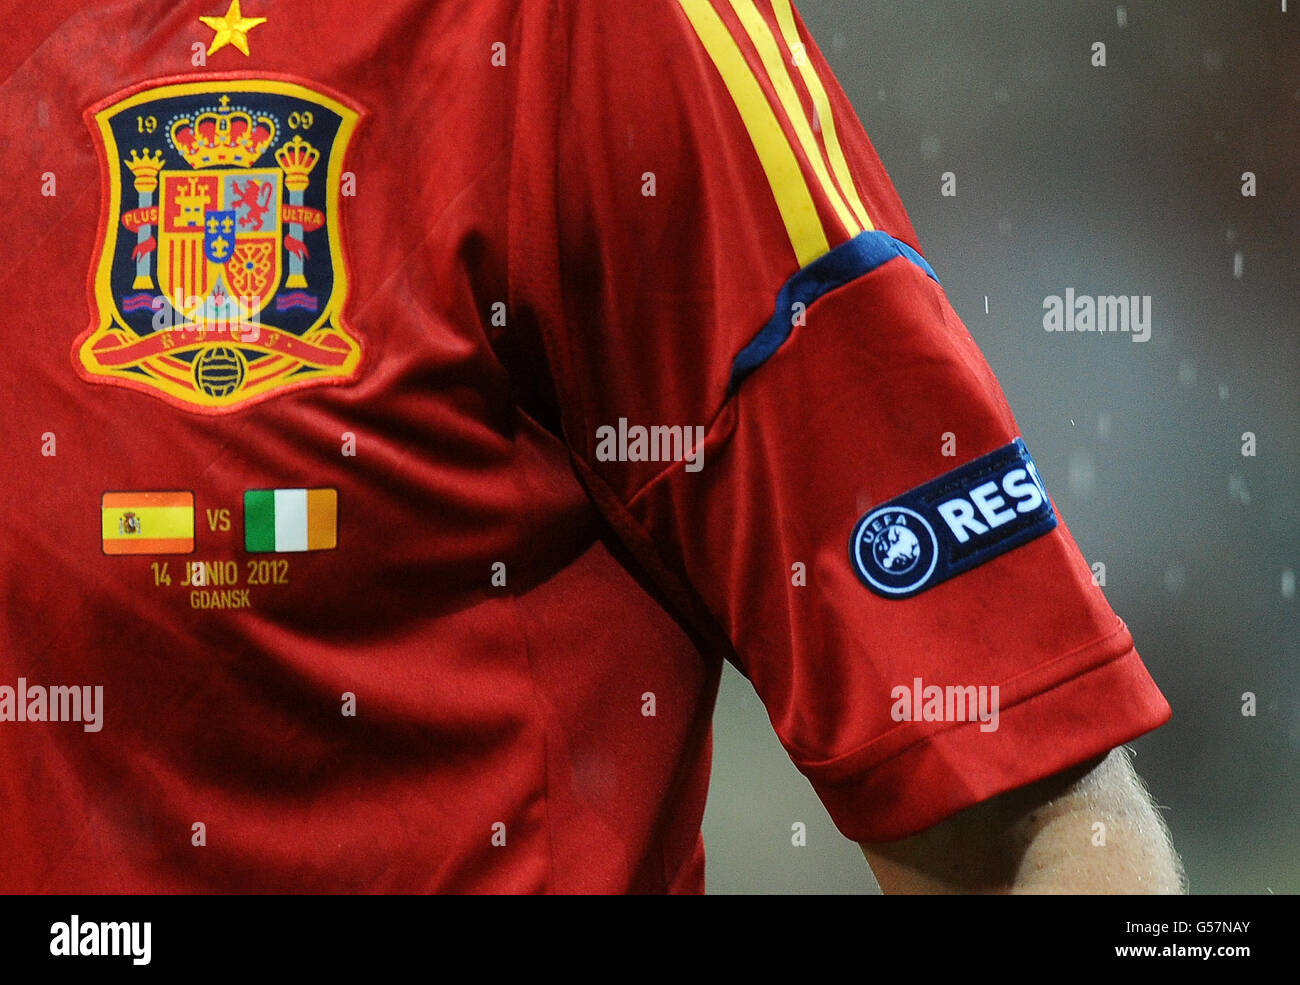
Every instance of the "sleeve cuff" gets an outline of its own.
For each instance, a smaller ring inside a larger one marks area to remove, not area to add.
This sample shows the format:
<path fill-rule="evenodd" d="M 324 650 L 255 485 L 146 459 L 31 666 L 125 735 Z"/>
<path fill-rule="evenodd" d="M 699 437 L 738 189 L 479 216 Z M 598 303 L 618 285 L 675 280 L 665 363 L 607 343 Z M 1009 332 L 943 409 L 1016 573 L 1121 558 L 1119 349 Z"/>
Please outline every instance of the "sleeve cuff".
<path fill-rule="evenodd" d="M 1140 659 L 1123 623 L 1115 632 L 1089 646 L 1051 662 L 1001 687 L 997 730 L 982 733 L 980 721 L 943 725 L 919 737 L 916 730 L 935 726 L 909 724 L 856 751 L 825 763 L 795 765 L 807 776 L 841 833 L 857 842 L 884 842 L 911 836 L 976 803 L 1043 778 L 1104 753 L 1169 721 L 1171 710 Z M 1033 679 L 1051 673 L 1057 680 L 1044 683 Z M 1077 670 L 1063 681 L 1059 675 Z"/>

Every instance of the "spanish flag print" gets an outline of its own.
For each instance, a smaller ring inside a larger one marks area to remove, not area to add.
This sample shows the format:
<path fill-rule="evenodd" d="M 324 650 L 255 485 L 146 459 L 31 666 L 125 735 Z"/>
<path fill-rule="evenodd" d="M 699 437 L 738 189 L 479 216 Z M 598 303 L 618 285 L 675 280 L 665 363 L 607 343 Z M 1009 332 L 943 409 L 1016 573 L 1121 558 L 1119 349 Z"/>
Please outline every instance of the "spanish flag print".
<path fill-rule="evenodd" d="M 790 0 L 677 0 L 720 75 L 740 115 L 771 188 L 796 257 L 802 268 L 830 251 L 831 246 L 874 228 L 857 188 L 841 144 L 831 101 L 814 65 L 810 43 L 802 40 Z"/>
<path fill-rule="evenodd" d="M 138 492 L 105 492 L 101 504 L 102 551 L 108 555 L 153 554 L 187 554 L 193 552 L 195 523 L 194 496 L 192 492 L 166 491 L 142 491 Z"/>
<path fill-rule="evenodd" d="M 244 493 L 245 549 L 250 553 L 273 552 L 294 552 L 334 549 L 337 545 L 337 490 L 330 488 L 317 489 L 283 489 L 249 490 Z"/>

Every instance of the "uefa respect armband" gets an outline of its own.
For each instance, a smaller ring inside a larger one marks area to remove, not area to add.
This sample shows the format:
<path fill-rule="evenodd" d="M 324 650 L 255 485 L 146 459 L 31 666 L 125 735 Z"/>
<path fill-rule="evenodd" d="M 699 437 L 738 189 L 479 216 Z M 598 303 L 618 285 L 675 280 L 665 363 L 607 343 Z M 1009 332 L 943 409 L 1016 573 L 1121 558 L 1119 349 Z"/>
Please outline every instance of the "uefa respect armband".
<path fill-rule="evenodd" d="M 857 575 L 870 590 L 885 598 L 906 599 L 1051 531 L 1057 524 L 1056 514 L 1034 463 L 1021 437 L 1014 441 L 868 511 L 855 525 L 849 543 L 850 560 Z"/>

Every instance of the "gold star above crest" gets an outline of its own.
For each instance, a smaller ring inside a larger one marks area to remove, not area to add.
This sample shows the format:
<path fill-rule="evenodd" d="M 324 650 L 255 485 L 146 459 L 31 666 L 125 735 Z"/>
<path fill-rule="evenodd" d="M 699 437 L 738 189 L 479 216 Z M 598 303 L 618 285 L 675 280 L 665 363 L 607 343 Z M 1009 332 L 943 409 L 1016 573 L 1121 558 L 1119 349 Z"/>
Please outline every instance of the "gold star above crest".
<path fill-rule="evenodd" d="M 207 51 L 208 56 L 228 45 L 232 45 L 246 56 L 250 54 L 247 35 L 251 29 L 265 22 L 267 18 L 243 18 L 239 0 L 231 0 L 230 6 L 225 15 L 220 17 L 200 16 L 201 22 L 216 32 Z"/>

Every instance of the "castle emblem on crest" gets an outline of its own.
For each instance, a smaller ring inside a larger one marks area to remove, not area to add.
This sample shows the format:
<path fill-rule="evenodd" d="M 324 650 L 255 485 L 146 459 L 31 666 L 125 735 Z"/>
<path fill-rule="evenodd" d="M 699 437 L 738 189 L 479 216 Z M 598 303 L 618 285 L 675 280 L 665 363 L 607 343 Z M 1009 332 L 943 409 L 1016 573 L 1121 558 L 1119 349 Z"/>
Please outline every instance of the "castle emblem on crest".
<path fill-rule="evenodd" d="M 218 415 L 299 387 L 355 380 L 361 361 L 361 340 L 341 320 L 347 285 L 339 217 L 344 155 L 360 113 L 340 98 L 279 79 L 227 78 L 147 85 L 110 98 L 86 113 L 99 144 L 105 173 L 106 203 L 92 276 L 93 324 L 74 344 L 74 362 L 84 379 L 142 390 L 191 411 Z"/>

